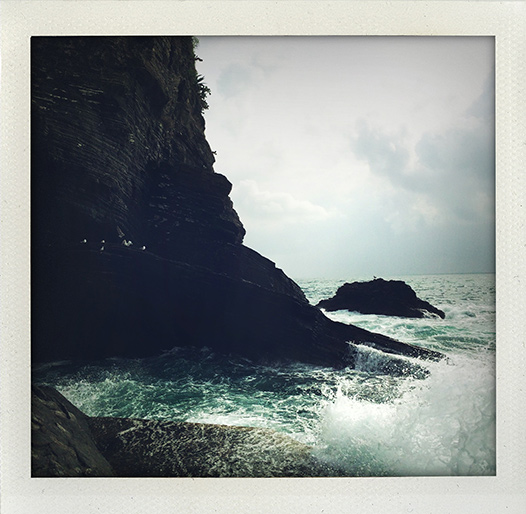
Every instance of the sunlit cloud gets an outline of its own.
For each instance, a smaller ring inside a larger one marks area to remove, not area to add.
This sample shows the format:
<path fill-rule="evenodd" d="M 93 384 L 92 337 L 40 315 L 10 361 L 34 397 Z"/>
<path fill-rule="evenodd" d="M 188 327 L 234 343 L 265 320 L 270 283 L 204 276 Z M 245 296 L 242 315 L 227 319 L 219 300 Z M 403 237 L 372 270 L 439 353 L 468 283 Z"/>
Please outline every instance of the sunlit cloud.
<path fill-rule="evenodd" d="M 271 224 L 278 222 L 283 225 L 312 223 L 314 221 L 323 221 L 336 216 L 335 212 L 330 212 L 321 206 L 313 204 L 307 200 L 297 198 L 289 193 L 278 191 L 271 191 L 261 190 L 257 183 L 252 180 L 243 180 L 236 187 L 236 197 L 240 198 L 239 205 L 243 205 L 245 211 L 250 217 L 254 217 Z"/>

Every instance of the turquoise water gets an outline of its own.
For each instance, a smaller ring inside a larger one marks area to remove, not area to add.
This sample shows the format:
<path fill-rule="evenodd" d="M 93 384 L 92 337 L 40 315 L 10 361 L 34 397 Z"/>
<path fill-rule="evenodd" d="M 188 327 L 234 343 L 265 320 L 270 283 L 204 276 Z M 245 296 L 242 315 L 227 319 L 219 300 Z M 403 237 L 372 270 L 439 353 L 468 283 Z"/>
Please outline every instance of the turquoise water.
<path fill-rule="evenodd" d="M 44 364 L 34 370 L 34 381 L 54 386 L 88 415 L 134 417 L 274 428 L 312 446 L 320 459 L 343 466 L 348 474 L 354 476 L 495 475 L 495 278 L 493 274 L 384 277 L 405 280 L 419 296 L 444 311 L 447 318 L 408 319 L 343 312 L 326 313 L 329 317 L 445 353 L 448 358 L 439 362 L 423 362 L 408 358 L 390 356 L 366 347 L 360 347 L 356 368 L 337 370 L 300 364 L 271 366 L 261 366 L 244 359 L 217 355 L 208 349 L 173 349 L 170 353 L 151 359 L 112 359 L 80 365 L 64 362 Z M 332 295 L 343 282 L 373 277 L 349 277 L 344 280 L 297 280 L 312 304 Z M 393 358 L 425 366 L 430 373 L 422 380 L 411 374 L 396 377 L 383 374 L 383 361 Z"/>

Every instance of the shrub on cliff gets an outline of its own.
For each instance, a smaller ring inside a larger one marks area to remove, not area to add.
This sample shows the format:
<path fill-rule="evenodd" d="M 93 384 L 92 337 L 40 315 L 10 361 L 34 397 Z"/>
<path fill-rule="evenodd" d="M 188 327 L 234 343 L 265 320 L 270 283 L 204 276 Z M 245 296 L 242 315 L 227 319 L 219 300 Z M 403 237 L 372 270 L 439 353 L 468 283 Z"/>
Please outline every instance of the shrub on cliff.
<path fill-rule="evenodd" d="M 201 111 L 207 110 L 210 107 L 206 99 L 211 93 L 210 89 L 204 82 L 204 77 L 196 72 L 198 71 L 194 69 L 195 78 L 199 96 L 201 101 Z M 194 61 L 203 61 L 196 53 L 197 46 L 199 45 L 199 40 L 195 35 L 192 39 L 192 44 L 194 55 Z"/>

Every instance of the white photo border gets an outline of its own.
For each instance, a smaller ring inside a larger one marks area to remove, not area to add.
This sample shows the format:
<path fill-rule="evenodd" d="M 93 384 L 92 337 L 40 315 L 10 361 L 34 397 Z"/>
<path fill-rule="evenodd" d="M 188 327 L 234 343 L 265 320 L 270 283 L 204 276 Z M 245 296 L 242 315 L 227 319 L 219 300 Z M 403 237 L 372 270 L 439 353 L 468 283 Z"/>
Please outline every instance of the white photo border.
<path fill-rule="evenodd" d="M 113 513 L 180 512 L 323 512 L 508 513 L 526 512 L 526 445 L 525 414 L 526 325 L 522 307 L 526 306 L 526 172 L 526 116 L 525 107 L 526 3 L 482 1 L 275 1 L 211 0 L 207 1 L 121 0 L 1 0 L 1 199 L 0 224 L 1 279 L 0 342 L 1 446 L 1 511 L 6 514 L 109 512 Z M 495 36 L 496 45 L 496 78 L 497 328 L 497 476 L 491 477 L 268 479 L 232 479 L 30 478 L 30 203 L 29 124 L 30 94 L 30 37 L 48 35 L 434 35 Z"/>

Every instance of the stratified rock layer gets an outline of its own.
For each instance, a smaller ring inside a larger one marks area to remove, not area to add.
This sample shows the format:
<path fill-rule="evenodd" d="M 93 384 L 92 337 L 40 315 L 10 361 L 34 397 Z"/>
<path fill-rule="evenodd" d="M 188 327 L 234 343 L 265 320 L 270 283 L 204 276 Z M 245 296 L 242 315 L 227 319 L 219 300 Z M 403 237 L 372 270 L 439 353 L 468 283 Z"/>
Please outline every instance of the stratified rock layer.
<path fill-rule="evenodd" d="M 191 37 L 33 37 L 32 48 L 32 362 L 62 359 L 94 359 L 114 356 L 143 358 L 179 346 L 206 346 L 218 351 L 269 361 L 287 359 L 331 366 L 352 366 L 355 358 L 347 342 L 367 343 L 390 352 L 430 357 L 438 355 L 358 328 L 332 322 L 307 301 L 301 289 L 270 261 L 242 244 L 244 229 L 229 199 L 231 183 L 213 170 L 214 157 L 204 136 L 202 92 L 197 77 Z"/>
<path fill-rule="evenodd" d="M 259 428 L 120 418 L 87 417 L 57 391 L 49 387 L 34 387 L 32 397 L 33 404 L 32 421 L 32 477 L 112 477 L 292 477 L 336 476 L 338 471 L 315 460 L 310 447 L 272 430 Z"/>
<path fill-rule="evenodd" d="M 34 241 L 42 245 L 77 242 L 85 238 L 89 241 L 118 240 L 118 229 L 134 242 L 148 245 L 154 251 L 169 247 L 176 249 L 184 241 L 199 238 L 238 243 L 242 241 L 244 230 L 228 196 L 232 186 L 225 177 L 212 171 L 214 157 L 204 136 L 204 127 L 191 38 L 141 37 L 33 37 L 32 42 L 32 169 Z"/>
<path fill-rule="evenodd" d="M 393 316 L 421 318 L 428 314 L 434 314 L 443 319 L 445 316 L 444 312 L 431 305 L 429 302 L 419 299 L 413 289 L 403 281 L 392 280 L 388 281 L 380 278 L 367 282 L 356 282 L 343 284 L 332 298 L 322 300 L 318 303 L 318 307 L 323 308 L 329 311 L 344 310 L 354 311 L 366 314 L 376 314 Z"/>

